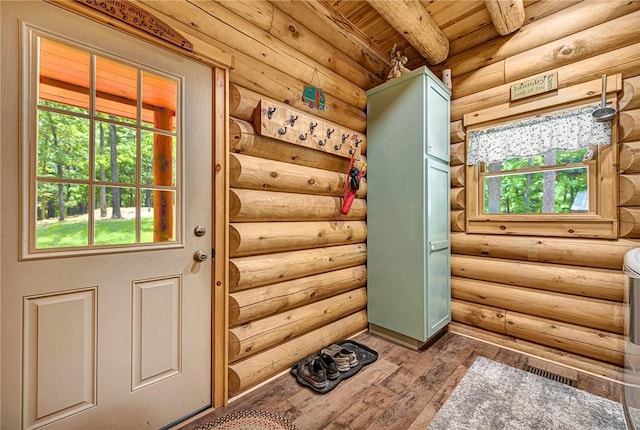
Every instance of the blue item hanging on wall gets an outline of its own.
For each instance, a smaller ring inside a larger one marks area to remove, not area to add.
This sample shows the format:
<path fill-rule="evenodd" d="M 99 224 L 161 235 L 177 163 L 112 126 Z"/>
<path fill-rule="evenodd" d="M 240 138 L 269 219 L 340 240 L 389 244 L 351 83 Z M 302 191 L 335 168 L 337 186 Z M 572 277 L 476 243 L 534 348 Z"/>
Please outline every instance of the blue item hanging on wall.
<path fill-rule="evenodd" d="M 303 101 L 308 104 L 310 108 L 317 108 L 321 110 L 326 110 L 325 99 L 325 95 L 323 90 L 314 86 L 308 85 L 304 87 L 303 94 Z"/>
<path fill-rule="evenodd" d="M 317 86 L 311 85 L 306 85 L 303 90 L 302 98 L 304 102 L 308 104 L 311 109 L 316 108 L 320 110 L 326 110 L 325 98 L 325 94 L 323 90 L 319 86 L 319 74 L 316 68 L 314 70 L 311 81 L 314 83 L 317 83 Z"/>

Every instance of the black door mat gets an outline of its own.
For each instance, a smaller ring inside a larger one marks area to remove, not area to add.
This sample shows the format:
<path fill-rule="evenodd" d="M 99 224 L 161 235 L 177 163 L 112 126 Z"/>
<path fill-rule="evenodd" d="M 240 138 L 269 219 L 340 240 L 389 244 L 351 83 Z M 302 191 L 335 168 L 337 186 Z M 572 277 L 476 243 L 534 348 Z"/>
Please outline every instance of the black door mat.
<path fill-rule="evenodd" d="M 324 394 L 334 389 L 341 381 L 349 378 L 358 373 L 363 367 L 376 361 L 378 357 L 378 353 L 372 349 L 360 343 L 350 340 L 347 340 L 336 343 L 340 346 L 356 353 L 358 361 L 358 364 L 345 372 L 340 372 L 338 378 L 334 380 L 328 380 L 327 386 L 321 389 L 315 387 L 298 375 L 298 362 L 289 370 L 296 378 L 299 383 L 319 393 Z"/>

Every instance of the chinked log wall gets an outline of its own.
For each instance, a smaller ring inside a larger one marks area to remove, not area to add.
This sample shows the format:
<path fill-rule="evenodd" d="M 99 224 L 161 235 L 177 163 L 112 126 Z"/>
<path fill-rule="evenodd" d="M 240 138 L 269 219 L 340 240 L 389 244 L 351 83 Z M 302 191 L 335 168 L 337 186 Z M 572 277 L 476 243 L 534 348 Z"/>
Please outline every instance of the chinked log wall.
<path fill-rule="evenodd" d="M 624 253 L 640 243 L 629 239 L 640 238 L 640 86 L 640 37 L 640 29 L 636 24 L 640 18 L 640 1 L 579 2 L 540 18 L 542 1 L 527 7 L 527 25 L 512 35 L 457 53 L 434 70 L 439 73 L 446 68 L 452 69 L 453 95 L 451 110 L 451 142 L 452 314 L 454 331 L 609 377 L 620 378 L 623 361 L 623 297 L 624 275 L 621 269 Z M 559 89 L 598 78 L 603 74 L 622 74 L 624 87 L 619 99 L 618 136 L 620 167 L 620 240 L 570 239 L 545 237 L 543 232 L 537 237 L 465 234 L 464 147 L 465 131 L 461 120 L 464 114 L 508 103 L 510 86 L 514 81 L 557 69 Z"/>
<path fill-rule="evenodd" d="M 295 109 L 360 133 L 366 129 L 365 90 L 382 82 L 389 70 L 388 57 L 363 44 L 326 14 L 319 18 L 313 10 L 318 4 L 302 2 L 166 2 L 142 1 L 144 5 L 177 30 L 234 55 L 235 67 L 230 71 L 229 105 L 229 219 L 229 369 L 228 376 L 229 396 L 234 396 L 287 369 L 301 359 L 336 341 L 349 337 L 367 327 L 366 306 L 366 180 L 362 184 L 348 215 L 340 215 L 340 200 L 349 163 L 347 158 L 262 136 L 255 132 L 253 122 L 259 100 L 285 103 Z M 303 87 L 309 84 L 321 87 L 326 93 L 326 110 L 312 109 L 302 100 Z M 366 150 L 366 139 L 361 147 L 363 154 Z M 365 163 L 364 154 L 357 165 Z"/>

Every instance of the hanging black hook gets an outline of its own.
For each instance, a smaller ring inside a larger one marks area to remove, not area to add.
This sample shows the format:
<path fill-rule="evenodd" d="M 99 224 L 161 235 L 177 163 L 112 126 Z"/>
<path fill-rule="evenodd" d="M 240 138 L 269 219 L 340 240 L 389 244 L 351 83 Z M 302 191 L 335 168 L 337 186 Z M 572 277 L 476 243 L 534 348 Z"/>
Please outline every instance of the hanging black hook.
<path fill-rule="evenodd" d="M 299 140 L 303 141 L 307 139 L 307 133 L 304 133 L 304 135 L 302 134 L 299 135 Z"/>
<path fill-rule="evenodd" d="M 340 145 L 336 144 L 335 146 L 334 144 L 334 150 L 338 150 L 337 151 L 341 149 L 342 145 L 342 142 Z"/>
<path fill-rule="evenodd" d="M 278 130 L 278 134 L 281 135 L 287 134 L 286 133 L 287 129 L 286 125 L 283 130 L 283 128 L 279 128 Z"/>
<path fill-rule="evenodd" d="M 276 107 L 268 107 L 267 112 L 268 119 L 271 120 L 274 112 L 276 111 Z"/>
<path fill-rule="evenodd" d="M 323 146 L 327 143 L 322 140 L 318 140 L 318 144 L 319 146 Z"/>
<path fill-rule="evenodd" d="M 291 115 L 289 120 L 290 124 L 293 127 L 294 126 L 296 121 L 298 118 L 297 114 L 295 117 L 292 115 Z"/>
<path fill-rule="evenodd" d="M 335 129 L 327 129 L 326 134 L 327 134 L 327 138 L 330 138 L 332 133 L 335 132 Z"/>
<path fill-rule="evenodd" d="M 347 135 L 343 134 L 342 133 L 341 139 L 341 143 L 344 144 L 346 140 L 347 139 L 351 136 L 348 134 Z"/>
<path fill-rule="evenodd" d="M 319 123 L 315 123 L 311 122 L 309 127 L 310 129 L 310 133 L 314 133 L 313 132 L 315 128 L 318 124 Z"/>

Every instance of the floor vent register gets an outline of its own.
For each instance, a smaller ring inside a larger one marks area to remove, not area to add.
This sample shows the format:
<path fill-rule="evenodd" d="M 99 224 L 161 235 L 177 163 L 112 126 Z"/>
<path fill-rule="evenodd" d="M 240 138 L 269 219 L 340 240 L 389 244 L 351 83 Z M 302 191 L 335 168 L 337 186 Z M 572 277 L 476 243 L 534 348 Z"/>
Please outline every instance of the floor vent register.
<path fill-rule="evenodd" d="M 550 372 L 527 364 L 524 370 L 533 374 L 555 381 L 568 385 L 572 387 L 576 387 L 577 381 L 573 379 L 568 378 L 555 373 Z"/>

